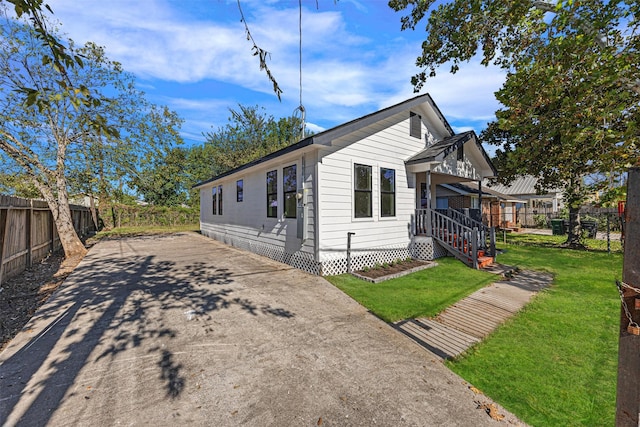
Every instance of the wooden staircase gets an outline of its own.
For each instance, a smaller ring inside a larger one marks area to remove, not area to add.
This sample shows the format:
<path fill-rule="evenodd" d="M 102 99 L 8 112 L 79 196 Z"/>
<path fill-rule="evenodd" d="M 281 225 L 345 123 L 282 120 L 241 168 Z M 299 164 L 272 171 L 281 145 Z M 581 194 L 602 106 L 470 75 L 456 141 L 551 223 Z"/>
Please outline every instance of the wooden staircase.
<path fill-rule="evenodd" d="M 495 230 L 457 211 L 450 209 L 445 214 L 432 209 L 418 209 L 416 213 L 416 222 L 415 231 L 417 235 L 425 235 L 433 238 L 451 254 L 472 268 L 480 269 L 493 264 L 495 257 Z"/>

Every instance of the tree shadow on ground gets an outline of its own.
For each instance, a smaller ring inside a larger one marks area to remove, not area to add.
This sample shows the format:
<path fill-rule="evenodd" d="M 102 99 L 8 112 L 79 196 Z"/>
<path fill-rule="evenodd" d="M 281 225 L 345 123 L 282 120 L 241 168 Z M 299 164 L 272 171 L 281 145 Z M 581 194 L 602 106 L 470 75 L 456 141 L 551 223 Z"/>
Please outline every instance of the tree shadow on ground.
<path fill-rule="evenodd" d="M 251 316 L 264 315 L 292 318 L 295 314 L 285 309 L 257 304 L 245 298 L 231 297 L 235 283 L 229 270 L 210 263 L 200 262 L 179 265 L 172 261 L 158 260 L 153 256 L 136 256 L 125 259 L 118 256 L 107 256 L 100 259 L 90 259 L 91 255 L 77 269 L 49 303 L 42 307 L 34 320 L 46 326 L 24 346 L 0 365 L 0 425 L 16 422 L 22 425 L 45 425 L 67 394 L 73 396 L 72 386 L 81 369 L 87 364 L 114 357 L 124 351 L 164 340 L 174 340 L 179 332 L 162 313 L 179 310 L 189 321 L 189 315 L 210 320 L 213 312 L 236 306 Z M 187 381 L 182 372 L 183 366 L 177 362 L 169 349 L 154 345 L 147 351 L 157 357 L 158 377 L 164 385 L 167 398 L 175 399 L 183 392 Z M 29 396 L 28 402 L 20 402 L 25 395 Z M 94 354 L 97 348 L 103 351 Z"/>

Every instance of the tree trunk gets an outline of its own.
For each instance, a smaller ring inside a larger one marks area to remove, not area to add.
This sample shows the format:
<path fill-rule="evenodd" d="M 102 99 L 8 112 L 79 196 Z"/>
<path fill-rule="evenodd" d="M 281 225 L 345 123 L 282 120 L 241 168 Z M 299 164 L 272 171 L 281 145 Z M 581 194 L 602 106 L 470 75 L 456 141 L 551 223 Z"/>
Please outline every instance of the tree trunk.
<path fill-rule="evenodd" d="M 81 258 L 87 253 L 87 250 L 78 236 L 74 226 L 70 208 L 68 202 L 64 204 L 53 202 L 58 205 L 56 211 L 50 202 L 49 205 L 52 211 L 57 229 L 65 254 L 67 260 Z"/>
<path fill-rule="evenodd" d="M 568 235 L 567 240 L 565 244 L 570 247 L 578 247 L 582 246 L 581 239 L 582 230 L 580 218 L 580 208 L 576 208 L 570 204 L 569 207 L 569 220 Z"/>
<path fill-rule="evenodd" d="M 582 187 L 581 177 L 571 179 L 565 189 L 564 195 L 569 211 L 569 225 L 567 241 L 565 242 L 565 246 L 572 248 L 581 249 L 585 248 L 582 242 L 582 229 L 580 219 L 580 209 L 584 200 L 584 191 Z"/>
<path fill-rule="evenodd" d="M 94 222 L 94 227 L 96 232 L 100 231 L 100 227 L 99 226 L 97 210 L 95 204 L 95 199 L 93 195 L 89 195 L 90 203 L 90 210 L 92 218 L 93 224 Z"/>
<path fill-rule="evenodd" d="M 66 188 L 58 189 L 58 197 L 56 198 L 52 190 L 47 186 L 35 179 L 33 181 L 47 203 L 52 214 L 55 225 L 67 260 L 75 260 L 80 259 L 86 255 L 87 250 L 75 230 L 72 217 Z"/>

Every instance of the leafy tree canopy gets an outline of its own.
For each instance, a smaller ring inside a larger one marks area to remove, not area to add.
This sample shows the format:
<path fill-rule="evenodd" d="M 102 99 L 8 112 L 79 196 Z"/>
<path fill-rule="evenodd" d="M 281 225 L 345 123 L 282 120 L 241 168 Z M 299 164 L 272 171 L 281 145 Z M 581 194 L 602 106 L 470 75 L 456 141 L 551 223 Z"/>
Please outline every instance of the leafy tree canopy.
<path fill-rule="evenodd" d="M 109 60 L 102 48 L 90 42 L 79 48 L 71 41 L 67 41 L 65 51 L 72 57 L 83 57 L 82 65 L 66 68 L 62 79 L 59 68 L 50 66 L 48 45 L 39 42 L 41 33 L 21 20 L 1 15 L 0 38 L 0 149 L 6 154 L 3 158 L 3 173 L 19 173 L 28 178 L 50 206 L 67 256 L 84 253 L 84 248 L 74 232 L 69 209 L 69 191 L 93 195 L 99 193 L 103 202 L 107 203 L 114 188 L 122 189 L 145 162 L 164 147 L 181 142 L 177 132 L 181 121 L 173 112 L 152 105 L 146 101 L 143 93 L 136 89 L 133 76 L 123 71 L 119 63 Z M 92 102 L 80 102 L 71 88 L 85 88 Z M 54 28 L 48 27 L 48 35 L 56 34 Z M 31 93 L 37 93 L 36 101 L 31 102 Z M 33 88 L 33 92 L 25 92 L 23 88 Z"/>
<path fill-rule="evenodd" d="M 205 134 L 206 140 L 203 151 L 207 152 L 214 167 L 214 175 L 221 173 L 257 159 L 294 143 L 300 139 L 300 124 L 299 119 L 289 117 L 276 120 L 272 115 L 268 115 L 264 112 L 264 108 L 239 105 L 237 110 L 230 109 L 231 114 L 228 124 L 214 131 Z"/>
<path fill-rule="evenodd" d="M 556 2 L 529 0 L 456 0 L 443 3 L 432 9 L 434 1 L 392 0 L 388 3 L 397 11 L 409 9 L 410 13 L 402 18 L 402 29 L 414 29 L 428 15 L 426 26 L 427 35 L 416 63 L 422 70 L 411 79 L 416 89 L 420 89 L 441 65 L 451 64 L 450 72 L 455 73 L 464 62 L 477 55 L 481 56 L 483 65 L 492 64 L 507 70 L 506 82 L 495 95 L 504 107 L 496 112 L 497 120 L 489 125 L 481 138 L 500 147 L 497 152 L 501 181 L 508 183 L 516 176 L 526 174 L 538 175 L 540 188 L 565 187 L 565 199 L 570 208 L 572 223 L 579 223 L 576 210 L 586 198 L 583 176 L 600 172 L 619 173 L 630 166 L 640 164 L 640 136 L 637 125 L 640 96 L 640 42 L 638 17 L 640 7 L 637 1 L 561 0 Z M 572 245 L 579 236 L 579 226 L 569 239 Z"/>

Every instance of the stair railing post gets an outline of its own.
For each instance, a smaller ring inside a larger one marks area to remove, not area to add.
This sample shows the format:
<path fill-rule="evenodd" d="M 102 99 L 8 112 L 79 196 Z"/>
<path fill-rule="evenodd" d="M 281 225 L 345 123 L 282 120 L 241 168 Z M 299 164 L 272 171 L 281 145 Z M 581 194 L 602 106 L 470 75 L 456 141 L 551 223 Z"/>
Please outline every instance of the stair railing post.
<path fill-rule="evenodd" d="M 426 229 L 426 233 L 428 237 L 433 237 L 432 220 L 432 212 L 433 212 L 431 208 L 427 208 L 426 213 L 425 211 Z"/>
<path fill-rule="evenodd" d="M 471 247 L 473 266 L 474 269 L 478 269 L 478 228 L 474 227 L 472 231 L 471 240 Z"/>
<path fill-rule="evenodd" d="M 497 257 L 496 248 L 496 238 L 495 227 L 491 227 L 490 230 L 490 246 L 491 256 L 493 256 L 495 261 L 496 255 Z"/>

